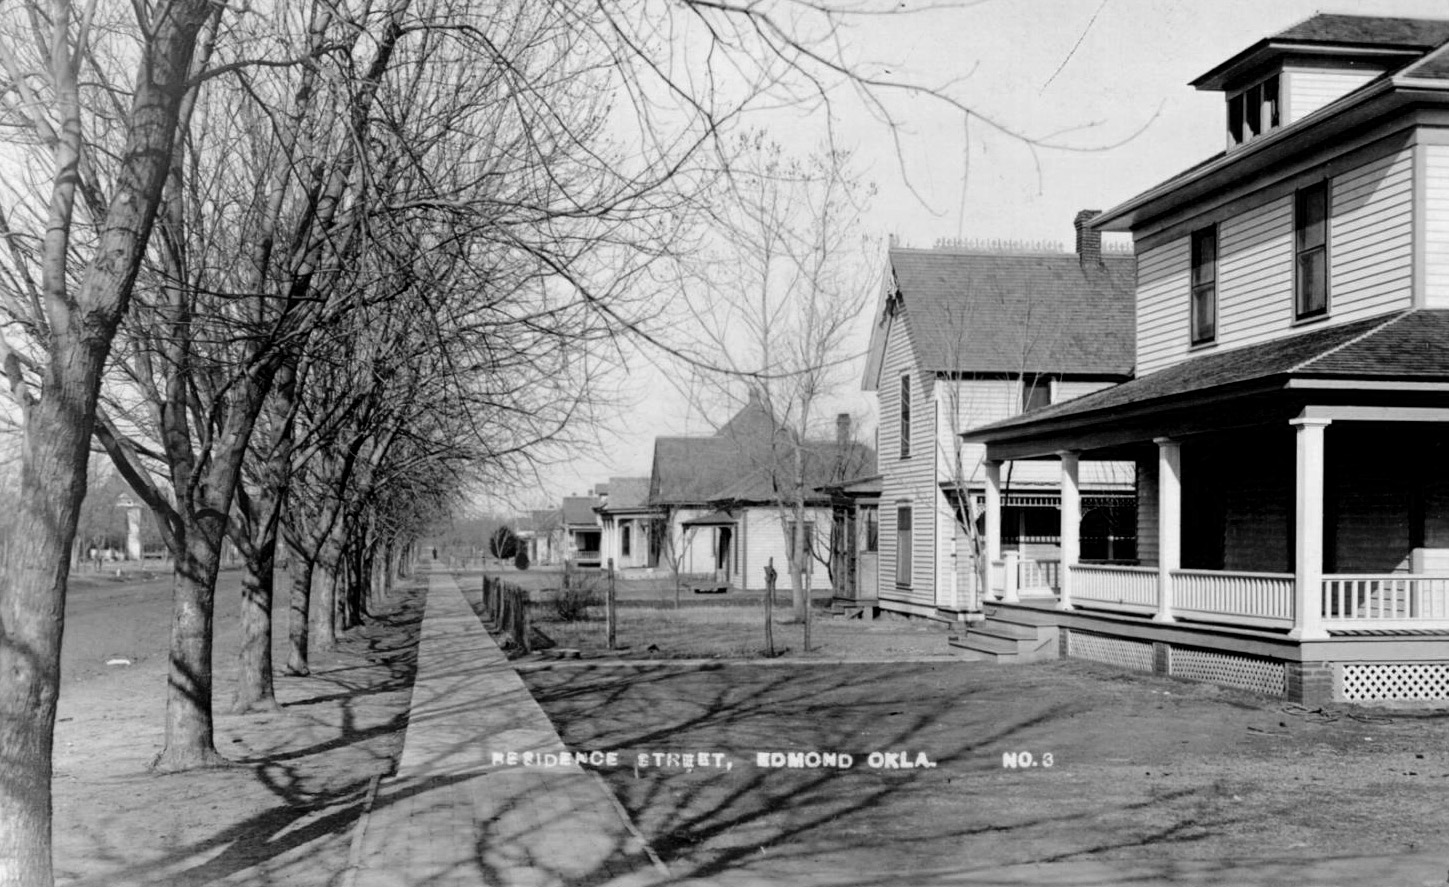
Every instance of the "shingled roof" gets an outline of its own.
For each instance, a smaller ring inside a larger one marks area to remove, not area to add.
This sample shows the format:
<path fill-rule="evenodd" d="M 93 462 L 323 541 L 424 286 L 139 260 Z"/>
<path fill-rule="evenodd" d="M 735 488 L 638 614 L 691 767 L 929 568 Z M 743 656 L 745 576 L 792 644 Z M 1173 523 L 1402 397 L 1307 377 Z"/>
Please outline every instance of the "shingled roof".
<path fill-rule="evenodd" d="M 1325 328 L 1259 344 L 1203 355 L 1104 390 L 970 430 L 969 439 L 991 441 L 1020 429 L 1050 421 L 1160 403 L 1203 392 L 1295 378 L 1320 378 L 1449 382 L 1449 310 L 1415 309 Z"/>
<path fill-rule="evenodd" d="M 1100 261 L 1083 261 L 1074 253 L 1027 254 L 894 248 L 888 253 L 896 289 L 909 328 L 918 367 L 929 372 L 1045 372 L 1127 376 L 1132 371 L 1136 261 L 1132 255 L 1104 255 Z"/>
<path fill-rule="evenodd" d="M 570 525 L 580 525 L 593 524 L 597 522 L 593 509 L 597 503 L 597 499 L 591 496 L 565 496 L 562 503 L 562 511 L 565 524 Z"/>
<path fill-rule="evenodd" d="M 608 492 L 605 504 L 608 511 L 632 508 L 641 508 L 646 506 L 649 493 L 650 477 L 610 477 L 607 488 Z"/>
<path fill-rule="evenodd" d="M 769 418 L 768 410 L 754 398 L 713 436 L 656 437 L 653 467 L 649 483 L 649 503 L 657 505 L 685 505 L 724 502 L 761 502 L 774 500 L 792 473 L 794 448 L 788 445 L 771 447 L 772 435 L 788 440 L 791 432 Z M 809 440 L 804 446 L 806 490 L 812 490 L 825 484 L 875 472 L 875 452 L 863 444 L 848 441 L 844 447 L 832 440 Z"/>

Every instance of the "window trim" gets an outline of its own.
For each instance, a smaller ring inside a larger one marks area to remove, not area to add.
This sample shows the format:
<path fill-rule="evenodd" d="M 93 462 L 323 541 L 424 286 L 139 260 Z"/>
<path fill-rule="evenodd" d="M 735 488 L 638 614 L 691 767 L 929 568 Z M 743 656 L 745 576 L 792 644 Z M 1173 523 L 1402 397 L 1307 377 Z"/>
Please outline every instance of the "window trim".
<path fill-rule="evenodd" d="M 1219 277 L 1218 262 L 1218 227 L 1216 223 L 1193 231 L 1190 235 L 1189 302 L 1189 339 L 1192 347 L 1216 343 L 1220 315 L 1218 281 Z M 1211 289 L 1211 307 L 1212 313 L 1210 334 L 1199 337 L 1199 291 Z M 1210 240 L 1212 247 L 1211 275 L 1208 280 L 1199 282 L 1198 271 L 1201 266 L 1200 244 Z"/>
<path fill-rule="evenodd" d="M 1331 255 L 1329 241 L 1331 206 L 1331 194 L 1328 180 L 1324 178 L 1296 189 L 1294 193 L 1293 222 L 1293 306 L 1295 322 L 1313 321 L 1329 316 L 1331 309 L 1331 290 L 1330 279 Z M 1302 270 L 1304 256 L 1318 252 L 1322 253 L 1323 281 L 1322 305 L 1316 309 L 1305 311 L 1302 289 L 1304 276 Z M 1321 243 L 1310 247 L 1303 247 L 1306 226 L 1302 224 L 1304 196 L 1316 191 L 1321 192 L 1323 204 Z"/>
<path fill-rule="evenodd" d="M 1283 71 L 1275 72 L 1248 84 L 1226 96 L 1227 122 L 1227 132 L 1230 148 L 1236 148 L 1268 135 L 1283 127 L 1285 118 L 1284 109 L 1285 90 Z M 1270 82 L 1274 87 L 1271 92 L 1271 100 L 1265 99 Z M 1250 99 L 1256 99 L 1250 109 Z"/>
<path fill-rule="evenodd" d="M 900 403 L 899 407 L 900 427 L 900 459 L 908 459 L 911 455 L 911 423 L 912 415 L 910 373 L 903 373 L 900 377 Z"/>
<path fill-rule="evenodd" d="M 1032 409 L 1037 409 L 1052 405 L 1055 401 L 1054 380 L 1052 374 L 1042 373 L 1023 373 L 1020 378 L 1020 386 L 1018 402 L 1019 413 L 1024 413 Z M 1036 391 L 1046 391 L 1046 402 L 1032 406 L 1030 402 L 1030 395 Z"/>
<path fill-rule="evenodd" d="M 913 507 L 909 505 L 898 505 L 896 510 L 897 514 L 895 533 L 896 574 L 895 579 L 897 588 L 910 589 L 912 584 L 914 535 L 913 530 Z M 905 545 L 902 547 L 903 525 Z"/>

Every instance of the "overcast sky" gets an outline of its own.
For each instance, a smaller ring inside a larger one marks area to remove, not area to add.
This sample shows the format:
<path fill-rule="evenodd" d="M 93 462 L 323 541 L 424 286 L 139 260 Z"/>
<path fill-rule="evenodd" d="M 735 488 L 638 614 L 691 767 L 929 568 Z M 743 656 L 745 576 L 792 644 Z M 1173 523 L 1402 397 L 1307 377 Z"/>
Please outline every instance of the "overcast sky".
<path fill-rule="evenodd" d="M 755 119 L 783 141 L 806 148 L 832 130 L 838 143 L 854 146 L 879 190 L 872 215 L 878 233 L 912 247 L 931 247 L 941 238 L 1050 242 L 1072 248 L 1072 218 L 1079 209 L 1108 209 L 1224 148 L 1223 96 L 1194 90 L 1188 82 L 1254 42 L 1320 12 L 1449 19 L 1449 5 L 1440 0 L 1350 0 L 1328 5 L 1310 0 L 990 0 L 862 23 L 847 35 L 850 49 L 869 71 L 941 87 L 1010 134 L 977 119 L 964 126 L 961 114 L 926 96 L 890 98 L 899 125 L 894 132 L 843 92 L 803 121 L 799 112 Z M 547 498 L 583 490 L 612 476 L 647 476 L 655 434 L 705 434 L 724 417 L 700 417 L 667 382 L 668 371 L 641 359 L 624 384 L 625 405 L 594 449 L 545 472 L 546 494 L 523 497 L 530 506 L 544 507 Z M 874 397 L 853 385 L 825 409 L 868 416 L 868 432 L 874 429 Z M 1072 146 L 1075 150 L 1034 149 L 1017 135 Z M 861 316 L 857 348 L 864 349 L 873 317 Z"/>

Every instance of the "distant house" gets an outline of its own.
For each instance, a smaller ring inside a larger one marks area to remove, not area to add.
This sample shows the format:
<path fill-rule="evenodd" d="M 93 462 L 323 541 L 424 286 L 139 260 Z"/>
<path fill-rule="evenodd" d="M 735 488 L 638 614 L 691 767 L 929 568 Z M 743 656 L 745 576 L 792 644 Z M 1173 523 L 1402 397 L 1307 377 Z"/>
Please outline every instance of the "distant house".
<path fill-rule="evenodd" d="M 659 566 L 660 550 L 660 534 L 656 529 L 656 511 L 648 502 L 650 478 L 613 477 L 609 480 L 606 493 L 595 508 L 601 524 L 601 557 L 606 565 L 611 559 L 617 569 L 636 571 L 650 570 Z"/>
<path fill-rule="evenodd" d="M 794 517 L 782 504 L 794 480 L 793 459 L 798 448 L 805 467 L 805 539 L 819 560 L 812 559 L 813 587 L 820 588 L 827 583 L 832 516 L 830 497 L 820 487 L 874 471 L 871 449 L 849 439 L 847 415 L 833 439 L 810 440 L 796 448 L 790 430 L 781 426 L 757 396 L 753 398 L 714 435 L 656 438 L 648 501 L 660 520 L 664 566 L 677 556 L 679 571 L 731 588 L 763 588 L 765 567 L 773 561 L 782 588 L 788 587 L 788 564 L 794 533 Z"/>
<path fill-rule="evenodd" d="M 527 518 L 521 521 L 516 535 L 524 544 L 531 564 L 542 566 L 554 565 L 562 562 L 564 555 L 565 539 L 562 510 L 535 510 L 529 512 Z"/>
<path fill-rule="evenodd" d="M 1130 254 L 1103 254 L 1099 234 L 1081 225 L 1092 213 L 1078 214 L 1078 252 L 890 248 L 885 286 L 872 335 L 863 387 L 877 394 L 879 409 L 879 519 L 878 596 L 881 609 L 953 620 L 980 610 L 979 562 L 973 557 L 986 529 L 967 516 L 984 514 L 990 494 L 1002 496 L 996 548 L 981 552 L 998 574 L 1011 566 L 1014 585 L 1049 595 L 1056 583 L 1060 548 L 1060 487 L 1056 474 L 1031 464 L 984 464 L 984 446 L 960 442 L 960 431 L 1096 391 L 1129 378 L 1133 366 L 1132 321 L 1135 260 Z M 1130 465 L 1109 464 L 1084 479 L 1093 559 L 1119 559 L 1135 557 L 1134 479 Z"/>
<path fill-rule="evenodd" d="M 1064 525 L 1060 598 L 1040 606 L 1001 604 L 1021 618 L 1048 618 L 1061 629 L 1063 654 L 1221 682 L 1306 701 L 1449 700 L 1449 149 L 1449 21 L 1318 15 L 1249 46 L 1200 77 L 1193 85 L 1222 93 L 1225 150 L 1091 220 L 1097 229 L 1132 232 L 1138 259 L 1134 380 L 968 432 L 993 466 L 1033 459 L 1053 467 L 1068 489 L 1090 460 L 1133 460 L 1138 471 L 1139 565 L 1086 564 L 1078 555 L 1077 512 Z"/>
<path fill-rule="evenodd" d="M 594 509 L 601 501 L 597 495 L 584 496 L 568 496 L 563 498 L 561 511 L 565 538 L 565 559 L 580 567 L 601 567 L 602 526 Z"/>

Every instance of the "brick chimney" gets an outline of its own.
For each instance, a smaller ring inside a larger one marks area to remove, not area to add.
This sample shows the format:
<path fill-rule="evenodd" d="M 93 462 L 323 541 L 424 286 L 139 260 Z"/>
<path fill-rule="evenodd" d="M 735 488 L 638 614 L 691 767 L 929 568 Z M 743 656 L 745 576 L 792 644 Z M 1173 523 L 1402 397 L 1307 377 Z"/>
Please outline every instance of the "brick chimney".
<path fill-rule="evenodd" d="M 1077 213 L 1074 219 L 1074 224 L 1076 232 L 1076 250 L 1082 267 L 1096 266 L 1102 264 L 1101 243 L 1101 235 L 1100 231 L 1086 227 L 1088 222 L 1102 212 L 1098 210 L 1082 210 Z"/>
<path fill-rule="evenodd" d="M 843 449 L 849 445 L 851 434 L 851 417 L 849 413 L 838 413 L 836 421 L 836 437 L 837 445 Z"/>

